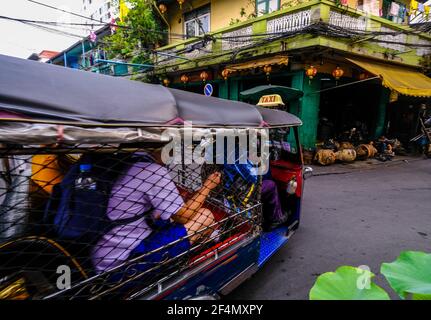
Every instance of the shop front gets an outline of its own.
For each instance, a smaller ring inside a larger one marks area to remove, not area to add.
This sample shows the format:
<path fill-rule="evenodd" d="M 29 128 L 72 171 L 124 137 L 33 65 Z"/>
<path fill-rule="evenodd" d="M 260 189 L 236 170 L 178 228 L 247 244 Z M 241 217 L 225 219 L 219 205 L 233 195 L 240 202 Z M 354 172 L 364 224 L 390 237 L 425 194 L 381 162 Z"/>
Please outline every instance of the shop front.
<path fill-rule="evenodd" d="M 205 85 L 211 83 L 213 90 L 212 96 L 256 104 L 260 97 L 256 96 L 252 98 L 243 94 L 263 87 L 272 88 L 272 92 L 263 92 L 262 94 L 278 94 L 276 87 L 289 88 L 293 91 L 301 92 L 299 96 L 283 97 L 284 104 L 283 109 L 300 117 L 306 125 L 301 128 L 300 135 L 303 146 L 307 149 L 313 149 L 330 139 L 339 140 L 351 140 L 356 143 L 367 143 L 383 136 L 395 137 L 406 144 L 416 132 L 417 116 L 419 105 L 427 104 L 431 95 L 431 79 L 422 74 L 418 70 L 387 62 L 354 57 L 348 58 L 341 55 L 327 55 L 321 54 L 318 59 L 306 58 L 301 60 L 282 55 L 256 59 L 233 65 L 225 64 L 174 76 L 171 86 L 183 90 L 203 94 Z M 307 57 L 314 57 L 317 55 L 303 54 Z M 293 57 L 299 57 L 296 53 Z"/>

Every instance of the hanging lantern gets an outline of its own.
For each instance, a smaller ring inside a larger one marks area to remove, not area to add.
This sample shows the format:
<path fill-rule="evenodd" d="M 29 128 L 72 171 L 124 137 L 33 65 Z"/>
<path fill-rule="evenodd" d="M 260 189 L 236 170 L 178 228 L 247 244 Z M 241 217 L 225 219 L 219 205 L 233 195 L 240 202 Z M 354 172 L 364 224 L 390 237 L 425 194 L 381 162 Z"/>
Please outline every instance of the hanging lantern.
<path fill-rule="evenodd" d="M 90 42 L 95 43 L 97 40 L 97 36 L 95 32 L 94 31 L 90 31 L 90 33 L 89 38 Z"/>
<path fill-rule="evenodd" d="M 332 75 L 336 80 L 338 80 L 343 76 L 344 72 L 343 68 L 342 70 L 338 65 L 336 68 L 336 69 L 333 70 Z"/>
<path fill-rule="evenodd" d="M 263 69 L 266 75 L 269 76 L 272 71 L 272 66 L 270 65 L 265 65 Z"/>
<path fill-rule="evenodd" d="M 305 72 L 307 77 L 308 77 L 310 81 L 315 77 L 317 73 L 317 69 L 314 66 L 310 65 L 306 70 Z"/>
<path fill-rule="evenodd" d="M 167 78 L 163 79 L 163 85 L 167 87 L 169 86 L 170 82 L 171 81 Z"/>
<path fill-rule="evenodd" d="M 110 28 L 111 34 L 114 34 L 116 31 L 118 26 L 117 26 L 115 18 L 112 18 L 110 24 Z"/>
<path fill-rule="evenodd" d="M 224 69 L 221 74 L 225 81 L 226 80 L 227 80 L 230 73 L 231 72 L 227 69 Z"/>
<path fill-rule="evenodd" d="M 207 82 L 205 81 L 207 80 L 209 76 L 207 72 L 206 71 L 202 71 L 200 74 L 200 77 L 203 82 Z"/>
<path fill-rule="evenodd" d="M 184 85 L 189 81 L 189 77 L 185 74 L 183 74 L 180 79 L 181 81 L 181 83 L 182 81 Z"/>
<path fill-rule="evenodd" d="M 162 3 L 162 4 L 159 5 L 159 9 L 162 14 L 166 13 L 167 11 L 167 7 L 166 5 Z"/>
<path fill-rule="evenodd" d="M 365 80 L 369 78 L 370 76 L 368 73 L 364 72 L 363 72 L 359 74 L 359 80 Z"/>
<path fill-rule="evenodd" d="M 182 8 L 182 4 L 186 1 L 184 0 L 177 0 L 178 4 L 179 2 L 180 10 Z"/>
<path fill-rule="evenodd" d="M 391 90 L 390 95 L 389 102 L 391 103 L 397 101 L 399 97 L 398 92 L 394 90 Z"/>
<path fill-rule="evenodd" d="M 267 77 L 268 82 L 269 81 L 269 77 L 272 71 L 272 66 L 270 65 L 265 65 L 263 69 Z"/>

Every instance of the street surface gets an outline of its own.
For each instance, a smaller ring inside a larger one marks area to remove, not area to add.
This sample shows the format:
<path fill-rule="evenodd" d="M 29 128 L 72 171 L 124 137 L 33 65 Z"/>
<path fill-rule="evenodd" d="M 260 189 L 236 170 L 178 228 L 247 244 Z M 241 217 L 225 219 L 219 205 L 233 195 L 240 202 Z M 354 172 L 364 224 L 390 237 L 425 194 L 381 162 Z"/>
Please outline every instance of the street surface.
<path fill-rule="evenodd" d="M 431 160 L 422 159 L 389 166 L 384 165 L 368 170 L 355 170 L 350 173 L 315 176 L 306 181 L 301 226 L 286 246 L 279 251 L 259 272 L 229 295 L 227 299 L 308 299 L 308 294 L 317 276 L 324 272 L 331 271 L 342 265 L 350 265 L 354 266 L 367 265 L 376 275 L 375 282 L 390 292 L 391 297 L 396 298 L 388 286 L 383 276 L 379 274 L 380 263 L 393 261 L 402 250 L 418 250 L 431 252 Z"/>

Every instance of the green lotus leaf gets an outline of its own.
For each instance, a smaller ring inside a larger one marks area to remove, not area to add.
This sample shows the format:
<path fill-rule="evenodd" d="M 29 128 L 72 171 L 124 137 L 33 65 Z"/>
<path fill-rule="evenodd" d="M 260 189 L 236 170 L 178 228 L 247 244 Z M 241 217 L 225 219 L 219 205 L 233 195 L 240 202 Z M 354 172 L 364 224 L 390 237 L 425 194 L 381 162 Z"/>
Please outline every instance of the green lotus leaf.
<path fill-rule="evenodd" d="M 412 299 L 415 300 L 431 300 L 431 295 L 419 294 L 412 294 Z"/>
<path fill-rule="evenodd" d="M 323 274 L 318 277 L 314 285 L 310 291 L 309 296 L 310 300 L 390 300 L 389 296 L 385 291 L 385 290 L 373 283 L 371 280 L 374 276 L 373 272 L 350 266 L 341 266 L 334 272 L 328 272 Z"/>
<path fill-rule="evenodd" d="M 431 300 L 431 254 L 415 251 L 403 251 L 393 263 L 383 263 L 381 267 L 381 272 L 386 278 L 389 283 L 394 290 L 401 298 L 405 299 L 411 294 L 413 299 L 420 300 Z"/>

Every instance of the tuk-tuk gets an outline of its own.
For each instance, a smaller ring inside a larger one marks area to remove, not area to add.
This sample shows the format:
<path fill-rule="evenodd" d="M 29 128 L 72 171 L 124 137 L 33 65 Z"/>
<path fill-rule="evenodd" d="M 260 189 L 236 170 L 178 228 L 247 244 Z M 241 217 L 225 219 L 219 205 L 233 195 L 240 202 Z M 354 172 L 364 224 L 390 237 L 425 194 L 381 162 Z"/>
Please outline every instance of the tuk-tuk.
<path fill-rule="evenodd" d="M 289 113 L 248 104 L 199 95 L 193 93 L 25 60 L 0 55 L 0 299 L 213 299 L 227 294 L 260 269 L 264 264 L 289 238 L 299 226 L 304 179 L 312 172 L 303 166 L 298 130 L 302 120 Z M 276 199 L 278 213 L 283 216 L 276 224 L 269 217 Z M 265 185 L 275 186 L 269 194 L 262 191 Z"/>

